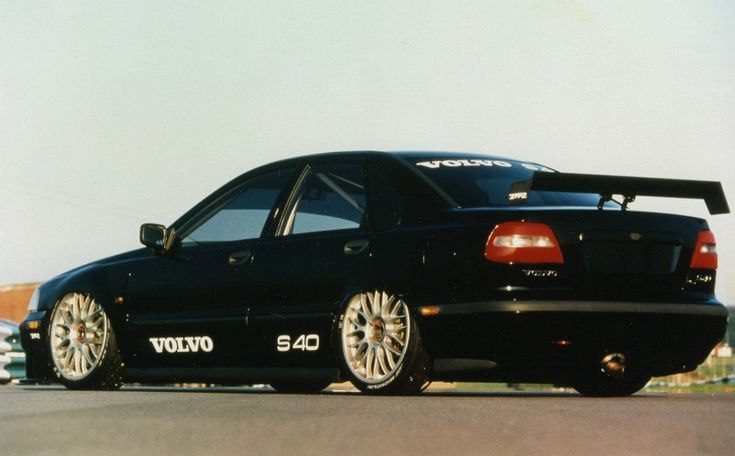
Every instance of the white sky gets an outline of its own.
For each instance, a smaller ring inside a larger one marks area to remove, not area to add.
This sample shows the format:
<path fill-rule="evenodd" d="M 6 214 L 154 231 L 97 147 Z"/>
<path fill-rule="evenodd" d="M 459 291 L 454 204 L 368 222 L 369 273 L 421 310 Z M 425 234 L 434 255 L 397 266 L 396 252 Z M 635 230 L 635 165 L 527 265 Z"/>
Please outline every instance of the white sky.
<path fill-rule="evenodd" d="M 424 149 L 479 151 L 540 162 L 564 171 L 720 180 L 735 208 L 735 3 L 728 0 L 680 2 L 541 0 L 503 2 L 424 0 L 415 2 L 379 1 L 263 2 L 47 2 L 3 1 L 0 10 L 0 284 L 42 280 L 82 263 L 137 247 L 138 226 L 145 221 L 169 222 L 224 182 L 256 165 L 290 156 L 323 151 L 361 149 Z M 702 201 L 635 202 L 634 209 L 657 209 L 707 217 L 718 239 L 720 262 L 718 293 L 722 301 L 735 304 L 735 221 L 733 215 L 708 216 Z"/>

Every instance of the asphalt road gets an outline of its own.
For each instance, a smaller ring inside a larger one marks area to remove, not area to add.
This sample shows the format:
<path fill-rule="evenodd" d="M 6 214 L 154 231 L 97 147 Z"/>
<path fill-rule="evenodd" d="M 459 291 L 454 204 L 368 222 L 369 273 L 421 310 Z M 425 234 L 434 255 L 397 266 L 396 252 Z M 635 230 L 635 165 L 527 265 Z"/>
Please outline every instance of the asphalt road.
<path fill-rule="evenodd" d="M 0 386 L 0 455 L 30 454 L 125 455 L 206 454 L 362 454 L 366 455 L 417 454 L 595 454 L 683 454 L 735 454 L 735 395 L 642 395 L 621 399 L 584 398 L 571 393 L 486 393 L 429 391 L 418 397 L 365 397 L 355 393 L 329 392 L 316 395 L 280 395 L 268 389 L 230 388 L 200 389 L 154 388 L 126 388 L 118 392 L 75 392 L 56 387 Z"/>

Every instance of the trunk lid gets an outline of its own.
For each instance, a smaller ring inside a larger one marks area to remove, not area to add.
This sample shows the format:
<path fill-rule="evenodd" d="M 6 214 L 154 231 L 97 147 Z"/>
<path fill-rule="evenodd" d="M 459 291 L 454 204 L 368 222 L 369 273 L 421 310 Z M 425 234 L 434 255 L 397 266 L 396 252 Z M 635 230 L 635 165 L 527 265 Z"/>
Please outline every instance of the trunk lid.
<path fill-rule="evenodd" d="M 645 300 L 658 301 L 679 300 L 688 292 L 712 294 L 715 273 L 711 271 L 712 281 L 704 286 L 696 286 L 689 280 L 691 259 L 699 231 L 708 230 L 706 220 L 678 215 L 631 211 L 563 208 L 528 208 L 522 210 L 454 209 L 455 216 L 486 221 L 488 234 L 496 224 L 508 221 L 521 221 L 546 224 L 552 229 L 560 245 L 565 263 L 559 266 L 559 284 L 571 290 L 574 298 L 605 300 Z M 531 265 L 531 269 L 550 269 L 543 265 Z"/>
<path fill-rule="evenodd" d="M 626 211 L 594 211 L 540 211 L 528 215 L 528 219 L 547 223 L 557 235 L 565 260 L 565 266 L 571 286 L 584 296 L 595 299 L 641 299 L 668 300 L 680 296 L 685 284 L 693 251 L 699 231 L 709 229 L 703 219 L 673 215 Z"/>

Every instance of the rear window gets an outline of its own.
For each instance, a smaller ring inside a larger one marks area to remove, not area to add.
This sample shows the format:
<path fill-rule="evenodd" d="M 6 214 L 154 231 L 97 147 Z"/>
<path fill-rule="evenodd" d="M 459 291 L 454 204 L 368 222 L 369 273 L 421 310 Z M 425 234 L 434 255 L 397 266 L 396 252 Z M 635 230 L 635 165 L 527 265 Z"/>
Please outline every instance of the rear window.
<path fill-rule="evenodd" d="M 551 206 L 597 206 L 600 195 L 594 194 L 539 191 L 528 192 L 527 199 L 510 199 L 511 187 L 514 183 L 529 180 L 534 171 L 556 172 L 549 168 L 538 164 L 507 160 L 471 157 L 461 158 L 433 159 L 429 160 L 413 159 L 412 163 L 418 171 L 426 176 L 463 207 Z"/>

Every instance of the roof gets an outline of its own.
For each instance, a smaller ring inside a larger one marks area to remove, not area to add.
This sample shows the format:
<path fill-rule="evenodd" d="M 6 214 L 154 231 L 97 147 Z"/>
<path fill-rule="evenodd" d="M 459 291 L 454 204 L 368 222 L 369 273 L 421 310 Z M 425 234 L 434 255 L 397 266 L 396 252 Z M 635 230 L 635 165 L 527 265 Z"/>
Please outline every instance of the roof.
<path fill-rule="evenodd" d="M 475 152 L 447 151 L 425 151 L 411 150 L 393 151 L 357 150 L 355 151 L 336 151 L 302 155 L 273 162 L 262 166 L 261 168 L 287 164 L 293 162 L 299 162 L 312 159 L 327 158 L 349 158 L 379 156 L 386 156 L 402 158 L 407 160 L 424 159 L 446 159 L 454 156 L 463 158 L 472 157 L 495 160 L 519 160 L 506 157 Z"/>

